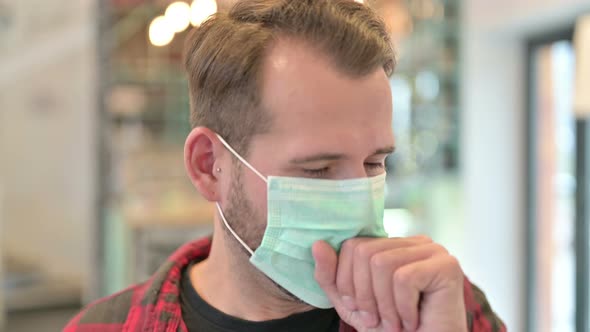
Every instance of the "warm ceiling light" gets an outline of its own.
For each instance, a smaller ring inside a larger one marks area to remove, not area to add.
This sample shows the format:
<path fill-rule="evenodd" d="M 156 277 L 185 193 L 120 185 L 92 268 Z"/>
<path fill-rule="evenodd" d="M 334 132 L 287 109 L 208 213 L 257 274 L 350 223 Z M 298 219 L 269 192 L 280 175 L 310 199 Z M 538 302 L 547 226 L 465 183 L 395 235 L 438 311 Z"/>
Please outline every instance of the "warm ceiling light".
<path fill-rule="evenodd" d="M 149 30 L 149 38 L 151 43 L 156 46 L 164 46 L 170 43 L 173 38 L 175 33 L 173 28 L 165 16 L 159 16 L 154 18 L 150 25 Z"/>
<path fill-rule="evenodd" d="M 212 15 L 216 13 L 218 8 L 216 0 L 194 0 L 191 6 L 191 24 L 194 26 L 199 26 L 205 21 Z"/>
<path fill-rule="evenodd" d="M 185 2 L 179 1 L 170 4 L 167 8 L 165 12 L 165 16 L 168 21 L 174 32 L 181 32 L 185 30 L 189 26 L 191 19 L 191 8 L 189 4 Z"/>

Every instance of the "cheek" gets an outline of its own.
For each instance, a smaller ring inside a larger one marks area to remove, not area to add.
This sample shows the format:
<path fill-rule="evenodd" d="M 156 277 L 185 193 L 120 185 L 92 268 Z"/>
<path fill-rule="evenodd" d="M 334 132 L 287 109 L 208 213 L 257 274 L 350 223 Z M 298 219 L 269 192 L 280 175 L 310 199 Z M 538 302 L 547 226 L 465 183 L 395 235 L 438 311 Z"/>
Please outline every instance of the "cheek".
<path fill-rule="evenodd" d="M 266 183 L 256 175 L 250 172 L 243 177 L 245 187 L 243 191 L 252 205 L 258 215 L 266 220 L 267 216 L 267 187 Z"/>

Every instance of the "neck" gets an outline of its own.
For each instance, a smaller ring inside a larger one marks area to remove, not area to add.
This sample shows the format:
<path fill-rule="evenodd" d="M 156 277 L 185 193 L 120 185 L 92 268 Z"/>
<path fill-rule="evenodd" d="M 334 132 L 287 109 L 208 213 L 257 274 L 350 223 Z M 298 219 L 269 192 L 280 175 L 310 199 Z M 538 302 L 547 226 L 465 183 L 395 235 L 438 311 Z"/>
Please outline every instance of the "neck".
<path fill-rule="evenodd" d="M 212 245 L 209 257 L 201 263 L 195 265 L 190 272 L 190 277 L 193 287 L 205 301 L 218 310 L 231 316 L 250 321 L 264 321 L 283 318 L 298 313 L 311 310 L 311 306 L 293 301 L 250 263 L 247 254 L 242 250 L 234 239 L 229 237 L 220 226 L 220 221 L 216 220 Z"/>

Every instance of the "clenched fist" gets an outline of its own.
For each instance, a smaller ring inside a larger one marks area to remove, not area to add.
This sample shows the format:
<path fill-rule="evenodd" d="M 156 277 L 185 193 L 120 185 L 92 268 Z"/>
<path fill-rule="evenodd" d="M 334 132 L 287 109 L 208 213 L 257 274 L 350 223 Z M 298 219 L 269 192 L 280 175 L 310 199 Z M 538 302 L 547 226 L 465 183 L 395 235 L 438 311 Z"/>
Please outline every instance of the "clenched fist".
<path fill-rule="evenodd" d="M 343 245 L 339 255 L 326 243 L 321 240 L 313 245 L 313 253 L 316 263 L 315 278 L 326 293 L 343 321 L 361 332 L 399 332 L 404 331 L 433 332 L 467 332 L 466 312 L 463 294 L 463 281 L 464 275 L 458 261 L 448 251 L 425 236 L 407 238 L 357 238 L 346 241 Z"/>

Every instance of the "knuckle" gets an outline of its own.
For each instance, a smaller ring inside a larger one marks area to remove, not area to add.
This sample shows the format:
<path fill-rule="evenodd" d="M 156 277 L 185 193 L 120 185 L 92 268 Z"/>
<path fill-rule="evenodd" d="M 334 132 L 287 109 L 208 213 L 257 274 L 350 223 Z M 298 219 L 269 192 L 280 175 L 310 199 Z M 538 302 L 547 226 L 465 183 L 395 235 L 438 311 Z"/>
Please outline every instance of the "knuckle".
<path fill-rule="evenodd" d="M 370 258 L 371 254 L 371 248 L 365 243 L 361 243 L 357 245 L 356 246 L 354 250 L 354 256 L 356 259 L 365 260 Z"/>
<path fill-rule="evenodd" d="M 356 238 L 351 239 L 347 240 L 342 244 L 341 250 L 344 251 L 353 252 L 355 247 L 357 243 L 358 242 Z"/>
<path fill-rule="evenodd" d="M 373 255 L 370 259 L 370 264 L 371 268 L 380 271 L 384 270 L 390 265 L 390 261 L 389 256 L 387 253 L 380 253 Z"/>
<path fill-rule="evenodd" d="M 434 242 L 431 237 L 430 237 L 426 235 L 418 235 L 414 238 L 419 242 L 422 243 L 432 243 Z"/>
<path fill-rule="evenodd" d="M 365 295 L 358 295 L 355 299 L 355 301 L 359 309 L 363 311 L 374 312 L 376 311 L 377 307 L 376 303 L 374 298 L 368 294 L 363 294 Z"/>
<path fill-rule="evenodd" d="M 396 285 L 404 286 L 409 285 L 411 281 L 411 277 L 409 273 L 408 273 L 403 270 L 398 270 L 394 272 L 393 276 L 393 280 Z"/>
<path fill-rule="evenodd" d="M 393 325 L 393 330 L 391 331 L 396 332 L 404 332 L 404 331 L 402 327 L 400 322 L 396 322 L 398 323 L 391 323 L 395 325 Z"/>
<path fill-rule="evenodd" d="M 369 293 L 365 293 L 363 294 L 357 294 L 355 300 L 359 306 L 364 308 L 371 307 L 375 302 L 374 298 Z"/>
<path fill-rule="evenodd" d="M 462 276 L 463 276 L 463 272 L 459 261 L 455 256 L 449 255 L 447 259 L 448 259 L 448 264 L 450 269 L 456 273 L 461 275 Z"/>
<path fill-rule="evenodd" d="M 449 277 L 449 279 L 455 282 L 457 287 L 462 287 L 464 280 L 464 274 L 457 258 L 453 256 L 449 255 L 447 255 L 445 261 L 446 259 L 446 268 L 447 272 L 446 272 Z"/>
<path fill-rule="evenodd" d="M 354 324 L 354 312 L 352 311 L 347 310 L 344 312 L 344 316 L 341 318 L 346 322 Z"/>
<path fill-rule="evenodd" d="M 459 268 L 460 268 L 460 263 L 458 259 L 455 256 L 449 255 L 448 258 L 449 263 L 452 267 Z"/>
<path fill-rule="evenodd" d="M 443 246 L 439 244 L 435 243 L 431 243 L 433 244 L 430 244 L 435 252 L 439 254 L 443 254 L 448 255 L 449 253 L 447 249 Z"/>
<path fill-rule="evenodd" d="M 395 306 L 392 301 L 379 301 L 378 306 L 379 313 L 382 319 L 385 320 L 389 321 L 390 323 L 394 323 L 394 326 L 399 320 L 399 319 L 396 314 L 397 310 Z M 381 300 L 383 299 L 378 299 Z"/>

